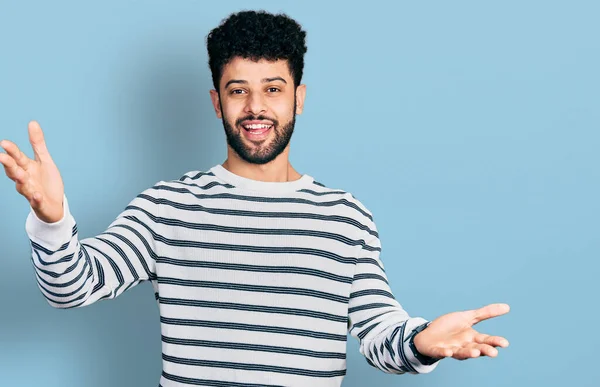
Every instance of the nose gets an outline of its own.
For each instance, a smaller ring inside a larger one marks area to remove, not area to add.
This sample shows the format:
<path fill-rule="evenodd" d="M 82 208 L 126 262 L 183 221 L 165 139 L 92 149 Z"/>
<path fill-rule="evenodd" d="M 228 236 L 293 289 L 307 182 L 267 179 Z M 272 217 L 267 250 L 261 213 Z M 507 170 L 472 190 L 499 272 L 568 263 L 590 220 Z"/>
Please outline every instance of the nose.
<path fill-rule="evenodd" d="M 246 104 L 245 108 L 245 112 L 257 116 L 266 113 L 267 110 L 266 103 L 264 96 L 260 93 L 253 92 L 248 95 Z"/>

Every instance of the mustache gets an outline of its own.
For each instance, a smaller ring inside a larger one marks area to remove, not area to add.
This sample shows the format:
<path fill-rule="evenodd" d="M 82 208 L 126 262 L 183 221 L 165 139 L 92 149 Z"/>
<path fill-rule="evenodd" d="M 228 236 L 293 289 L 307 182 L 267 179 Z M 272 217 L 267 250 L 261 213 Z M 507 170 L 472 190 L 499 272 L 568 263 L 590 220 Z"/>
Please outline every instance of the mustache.
<path fill-rule="evenodd" d="M 249 121 L 253 120 L 262 121 L 270 121 L 274 124 L 272 125 L 276 127 L 278 126 L 278 121 L 275 119 L 262 115 L 257 116 L 249 115 L 241 118 L 239 118 L 235 121 L 236 126 L 240 126 L 244 121 Z"/>

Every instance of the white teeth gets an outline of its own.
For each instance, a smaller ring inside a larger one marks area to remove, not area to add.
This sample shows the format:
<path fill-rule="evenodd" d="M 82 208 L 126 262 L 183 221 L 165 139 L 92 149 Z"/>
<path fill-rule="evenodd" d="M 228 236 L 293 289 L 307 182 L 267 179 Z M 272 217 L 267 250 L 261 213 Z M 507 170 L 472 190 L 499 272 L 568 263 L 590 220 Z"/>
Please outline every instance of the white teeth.
<path fill-rule="evenodd" d="M 272 125 L 260 124 L 256 124 L 252 125 L 245 125 L 244 127 L 247 129 L 255 130 L 258 129 L 266 129 L 270 127 Z"/>

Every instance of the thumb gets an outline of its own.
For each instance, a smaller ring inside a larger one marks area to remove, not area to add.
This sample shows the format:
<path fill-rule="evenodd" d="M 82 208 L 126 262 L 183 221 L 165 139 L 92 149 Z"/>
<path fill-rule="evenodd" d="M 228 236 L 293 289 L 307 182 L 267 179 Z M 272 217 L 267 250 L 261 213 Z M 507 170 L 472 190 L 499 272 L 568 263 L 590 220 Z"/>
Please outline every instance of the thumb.
<path fill-rule="evenodd" d="M 34 152 L 35 160 L 44 162 L 45 161 L 50 161 L 50 157 L 45 141 L 44 135 L 39 123 L 35 121 L 31 121 L 28 126 L 29 138 L 32 148 Z"/>

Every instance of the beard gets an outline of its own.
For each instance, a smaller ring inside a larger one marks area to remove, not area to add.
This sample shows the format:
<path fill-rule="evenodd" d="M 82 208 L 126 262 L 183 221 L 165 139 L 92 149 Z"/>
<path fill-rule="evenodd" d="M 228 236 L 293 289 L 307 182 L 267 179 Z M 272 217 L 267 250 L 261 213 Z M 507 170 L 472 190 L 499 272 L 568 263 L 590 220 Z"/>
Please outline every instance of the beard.
<path fill-rule="evenodd" d="M 296 98 L 294 98 L 294 107 L 292 113 L 292 117 L 288 123 L 280 125 L 278 120 L 262 115 L 256 116 L 250 115 L 237 119 L 234 128 L 230 123 L 224 113 L 222 121 L 224 127 L 228 145 L 245 161 L 252 164 L 266 164 L 272 161 L 284 151 L 288 145 L 291 139 L 295 125 Z M 259 144 L 255 143 L 251 146 L 247 145 L 241 131 L 245 130 L 241 125 L 242 122 L 248 120 L 267 120 L 273 123 L 272 129 L 274 137 L 270 142 L 265 141 Z M 223 112 L 222 105 L 220 110 Z"/>

